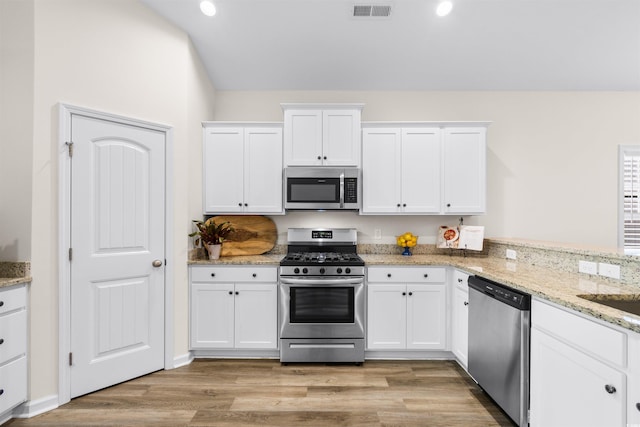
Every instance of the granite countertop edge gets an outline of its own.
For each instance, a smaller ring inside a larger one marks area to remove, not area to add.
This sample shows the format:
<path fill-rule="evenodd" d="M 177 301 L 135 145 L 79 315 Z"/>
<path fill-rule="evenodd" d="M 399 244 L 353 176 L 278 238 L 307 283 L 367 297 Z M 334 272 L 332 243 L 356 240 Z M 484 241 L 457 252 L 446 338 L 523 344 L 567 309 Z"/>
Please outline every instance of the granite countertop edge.
<path fill-rule="evenodd" d="M 0 288 L 3 288 L 12 286 L 20 284 L 28 283 L 32 280 L 30 276 L 25 276 L 27 277 L 9 278 L 0 278 Z"/>
<path fill-rule="evenodd" d="M 580 273 L 571 273 L 490 256 L 478 256 L 468 257 L 433 254 L 407 256 L 384 254 L 360 254 L 367 267 L 384 266 L 449 266 L 499 282 L 530 294 L 542 300 L 548 301 L 640 334 L 640 317 L 581 298 L 577 295 L 590 294 L 639 295 L 640 291 L 638 287 L 602 280 L 596 276 Z M 190 260 L 188 265 L 202 265 L 206 266 L 225 265 L 268 265 L 277 266 L 282 258 L 283 254 L 268 254 L 262 255 L 223 257 L 217 260 Z"/>

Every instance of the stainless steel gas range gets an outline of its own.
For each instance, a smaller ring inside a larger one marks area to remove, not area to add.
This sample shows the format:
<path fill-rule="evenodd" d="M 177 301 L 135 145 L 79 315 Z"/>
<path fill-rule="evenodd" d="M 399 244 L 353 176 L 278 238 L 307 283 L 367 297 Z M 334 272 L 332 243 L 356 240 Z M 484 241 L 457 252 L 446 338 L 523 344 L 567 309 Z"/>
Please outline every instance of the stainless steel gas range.
<path fill-rule="evenodd" d="M 364 362 L 365 314 L 364 262 L 357 254 L 357 231 L 353 229 L 325 229 L 296 228 L 288 230 L 288 253 L 280 263 L 279 296 L 280 343 L 280 362 L 346 362 L 358 364 Z"/>

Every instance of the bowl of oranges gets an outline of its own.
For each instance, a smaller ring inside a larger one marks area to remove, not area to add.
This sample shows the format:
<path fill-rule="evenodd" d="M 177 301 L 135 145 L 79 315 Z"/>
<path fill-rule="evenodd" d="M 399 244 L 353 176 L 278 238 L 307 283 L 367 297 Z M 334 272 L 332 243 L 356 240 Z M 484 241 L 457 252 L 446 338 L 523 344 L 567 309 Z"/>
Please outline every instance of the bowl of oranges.
<path fill-rule="evenodd" d="M 418 236 L 414 235 L 411 232 L 407 232 L 397 237 L 397 245 L 404 248 L 402 255 L 407 256 L 412 256 L 411 249 L 417 245 Z"/>

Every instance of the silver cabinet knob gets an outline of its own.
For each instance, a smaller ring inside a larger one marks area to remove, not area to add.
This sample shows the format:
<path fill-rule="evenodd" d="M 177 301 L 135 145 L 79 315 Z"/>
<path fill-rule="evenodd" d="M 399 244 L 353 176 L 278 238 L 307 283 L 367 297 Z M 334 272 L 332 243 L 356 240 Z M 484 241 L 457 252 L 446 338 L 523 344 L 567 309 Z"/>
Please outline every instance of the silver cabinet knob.
<path fill-rule="evenodd" d="M 161 267 L 163 264 L 164 263 L 160 260 L 157 259 L 152 262 L 153 267 Z"/>
<path fill-rule="evenodd" d="M 606 392 L 610 394 L 614 394 L 617 390 L 616 389 L 613 385 L 608 385 L 608 383 L 605 387 Z"/>

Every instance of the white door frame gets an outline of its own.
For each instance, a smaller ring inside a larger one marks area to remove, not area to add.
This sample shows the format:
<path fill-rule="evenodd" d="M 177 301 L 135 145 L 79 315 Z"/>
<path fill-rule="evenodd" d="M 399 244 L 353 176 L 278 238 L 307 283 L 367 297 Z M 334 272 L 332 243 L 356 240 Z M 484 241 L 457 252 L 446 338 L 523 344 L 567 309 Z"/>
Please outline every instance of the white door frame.
<path fill-rule="evenodd" d="M 172 369 L 174 364 L 173 280 L 174 271 L 173 266 L 173 208 L 173 187 L 171 179 L 173 175 L 173 128 L 168 126 L 67 104 L 59 103 L 58 169 L 59 233 L 58 266 L 59 272 L 59 349 L 58 406 L 70 401 L 71 375 L 68 359 L 71 350 L 70 335 L 71 328 L 70 319 L 71 308 L 70 301 L 70 263 L 67 255 L 70 247 L 71 214 L 70 205 L 71 165 L 67 143 L 71 137 L 71 120 L 73 115 L 77 115 L 155 130 L 165 134 L 165 249 L 166 263 L 165 267 L 164 348 L 164 369 Z"/>

